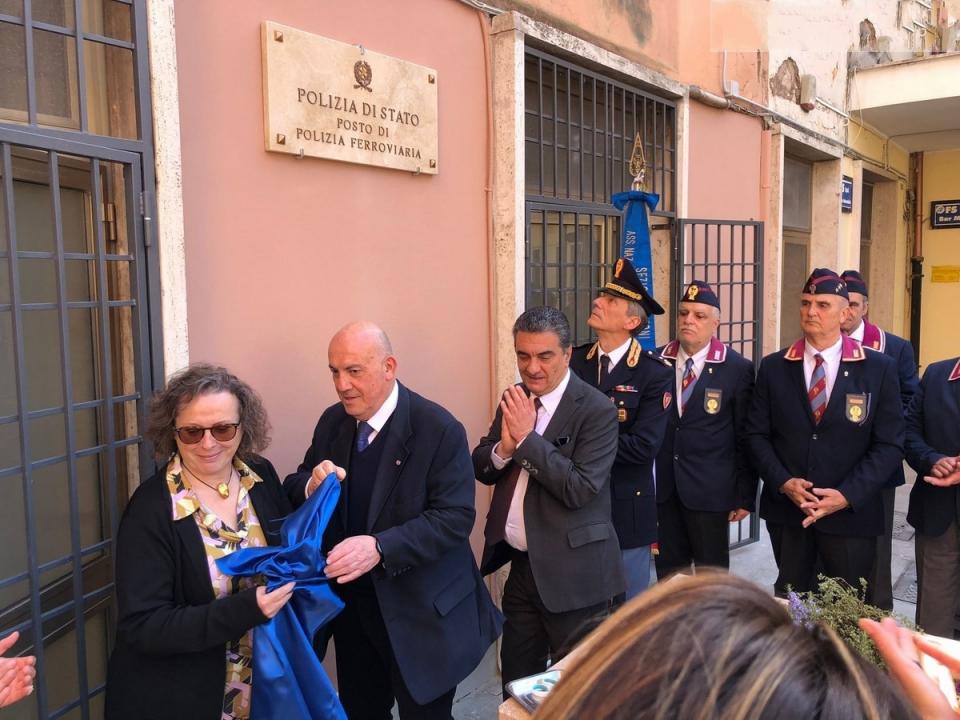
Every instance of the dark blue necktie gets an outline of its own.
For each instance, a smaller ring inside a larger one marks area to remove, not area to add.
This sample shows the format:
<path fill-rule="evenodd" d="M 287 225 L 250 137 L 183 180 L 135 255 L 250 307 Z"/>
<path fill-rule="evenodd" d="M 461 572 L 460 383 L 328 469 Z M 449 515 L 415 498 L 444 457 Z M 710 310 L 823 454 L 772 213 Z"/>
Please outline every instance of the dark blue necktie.
<path fill-rule="evenodd" d="M 362 452 L 370 445 L 370 434 L 374 431 L 371 425 L 364 421 L 360 421 L 357 427 L 356 444 L 358 452 Z"/>

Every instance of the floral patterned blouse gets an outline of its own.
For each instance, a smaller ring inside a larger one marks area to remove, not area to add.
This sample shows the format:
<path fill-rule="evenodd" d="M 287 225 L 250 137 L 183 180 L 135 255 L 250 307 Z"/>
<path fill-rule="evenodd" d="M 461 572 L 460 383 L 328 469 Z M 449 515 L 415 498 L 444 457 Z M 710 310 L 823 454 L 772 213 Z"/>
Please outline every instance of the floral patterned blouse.
<path fill-rule="evenodd" d="M 240 478 L 240 488 L 238 497 L 236 527 L 231 528 L 214 513 L 205 507 L 192 487 L 188 476 L 181 472 L 180 456 L 176 454 L 167 466 L 167 482 L 172 501 L 172 513 L 174 521 L 193 516 L 202 538 L 215 597 L 221 598 L 260 584 L 257 577 L 238 578 L 220 573 L 215 561 L 241 548 L 266 546 L 266 541 L 249 495 L 250 489 L 262 479 L 238 458 L 234 458 L 234 466 Z M 252 628 L 237 640 L 226 644 L 226 682 L 221 720 L 247 720 L 250 716 L 252 673 Z"/>

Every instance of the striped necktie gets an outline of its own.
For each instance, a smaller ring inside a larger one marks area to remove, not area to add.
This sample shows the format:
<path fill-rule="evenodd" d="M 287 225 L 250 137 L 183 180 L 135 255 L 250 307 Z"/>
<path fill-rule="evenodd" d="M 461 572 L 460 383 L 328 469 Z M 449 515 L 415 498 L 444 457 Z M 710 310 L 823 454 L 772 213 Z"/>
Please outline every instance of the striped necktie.
<path fill-rule="evenodd" d="M 681 384 L 681 412 L 685 409 L 686 405 L 692 394 L 697 378 L 694 368 L 694 362 L 693 358 L 687 358 Z"/>
<path fill-rule="evenodd" d="M 826 392 L 827 387 L 826 380 L 826 376 L 823 357 L 819 353 L 814 356 L 815 364 L 811 377 L 808 395 L 815 423 L 818 424 L 824 414 L 828 400 Z"/>

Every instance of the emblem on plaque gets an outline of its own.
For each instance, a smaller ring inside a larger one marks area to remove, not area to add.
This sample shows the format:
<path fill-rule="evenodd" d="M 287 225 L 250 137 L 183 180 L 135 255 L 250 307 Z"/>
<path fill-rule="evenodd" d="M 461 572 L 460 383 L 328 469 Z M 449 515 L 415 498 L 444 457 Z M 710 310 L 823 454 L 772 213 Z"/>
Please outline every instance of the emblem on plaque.
<path fill-rule="evenodd" d="M 868 394 L 846 394 L 846 416 L 849 421 L 860 424 L 866 419 L 868 404 Z"/>
<path fill-rule="evenodd" d="M 359 60 L 353 65 L 354 76 L 357 83 L 353 89 L 364 89 L 371 93 L 373 91 L 369 86 L 372 80 L 372 70 L 369 64 L 363 60 Z"/>

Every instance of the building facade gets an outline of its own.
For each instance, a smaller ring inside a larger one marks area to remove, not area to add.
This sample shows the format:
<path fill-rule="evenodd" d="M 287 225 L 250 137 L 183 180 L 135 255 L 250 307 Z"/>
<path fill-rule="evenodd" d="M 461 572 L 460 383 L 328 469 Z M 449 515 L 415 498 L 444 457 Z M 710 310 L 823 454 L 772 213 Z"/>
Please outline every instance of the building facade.
<path fill-rule="evenodd" d="M 723 304 L 722 338 L 754 360 L 797 335 L 796 297 L 811 266 L 861 269 L 871 284 L 871 319 L 918 344 L 922 365 L 957 353 L 946 326 L 960 280 L 959 229 L 930 225 L 932 203 L 960 198 L 960 115 L 957 1 L 721 0 L 556 3 L 545 0 L 363 0 L 350 4 L 205 0 L 0 0 L 0 509 L 5 551 L 0 557 L 0 634 L 21 628 L 19 651 L 39 654 L 37 696 L 10 711 L 10 717 L 99 717 L 113 622 L 112 543 L 125 500 L 156 462 L 140 436 L 147 399 L 169 374 L 194 360 L 223 363 L 262 393 L 274 427 L 268 455 L 282 474 L 295 469 L 320 411 L 336 400 L 326 367 L 326 342 L 337 328 L 355 318 L 375 319 L 391 334 L 402 382 L 451 409 L 474 441 L 484 432 L 500 392 L 516 375 L 510 326 L 525 306 L 544 303 L 563 308 L 583 343 L 590 301 L 619 253 L 621 220 L 609 196 L 630 186 L 629 160 L 638 134 L 646 163 L 646 188 L 660 197 L 651 217 L 652 292 L 669 311 L 654 326 L 659 344 L 670 336 L 673 300 L 692 277 L 713 283 Z M 261 30 L 267 20 L 433 68 L 438 82 L 438 173 L 417 173 L 264 151 Z M 477 488 L 478 519 L 486 513 L 489 489 Z M 733 541 L 753 533 L 748 521 Z"/>

